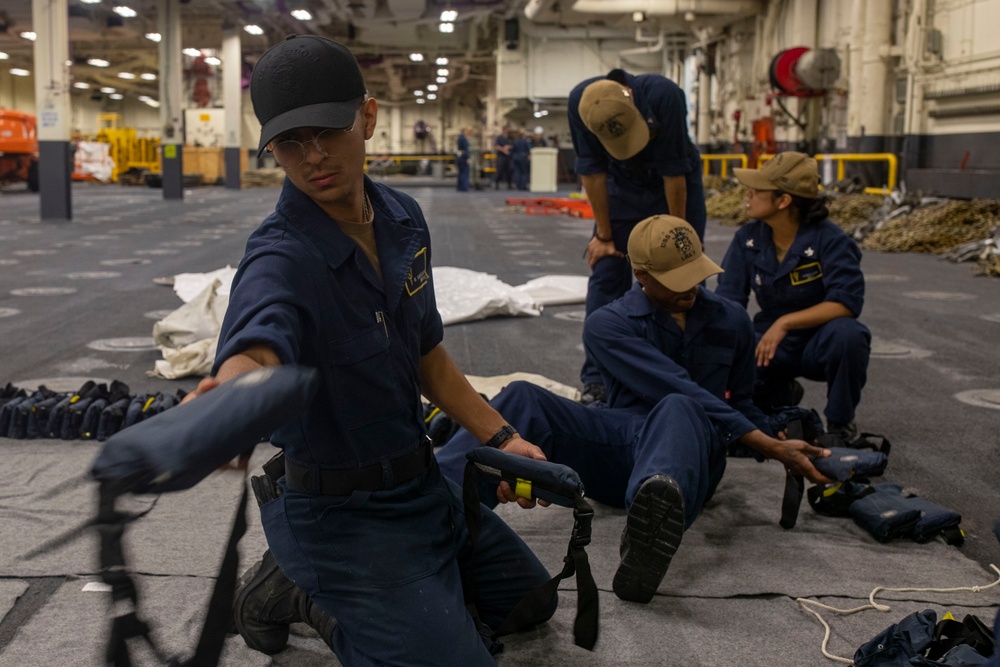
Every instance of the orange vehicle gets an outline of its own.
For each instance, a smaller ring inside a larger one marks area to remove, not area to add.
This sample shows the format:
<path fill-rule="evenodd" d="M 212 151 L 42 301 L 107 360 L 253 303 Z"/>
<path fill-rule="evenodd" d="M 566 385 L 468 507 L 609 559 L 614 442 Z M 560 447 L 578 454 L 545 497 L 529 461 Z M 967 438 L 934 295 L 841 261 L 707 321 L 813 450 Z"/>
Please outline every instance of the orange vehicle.
<path fill-rule="evenodd" d="M 38 145 L 35 115 L 8 109 L 0 109 L 0 185 L 16 182 L 27 182 L 29 190 L 34 192 L 39 190 L 38 159 Z"/>

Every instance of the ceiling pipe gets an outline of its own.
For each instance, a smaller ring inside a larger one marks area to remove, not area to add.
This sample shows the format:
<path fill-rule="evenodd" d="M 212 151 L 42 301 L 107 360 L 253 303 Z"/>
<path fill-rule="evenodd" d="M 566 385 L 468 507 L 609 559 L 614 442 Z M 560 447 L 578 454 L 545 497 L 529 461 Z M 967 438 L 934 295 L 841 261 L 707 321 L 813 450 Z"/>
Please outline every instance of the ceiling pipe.
<path fill-rule="evenodd" d="M 556 0 L 529 0 L 524 9 L 524 15 L 529 21 L 544 22 L 552 21 L 558 19 L 558 14 L 551 10 Z"/>
<path fill-rule="evenodd" d="M 762 8 L 760 0 L 576 0 L 572 8 L 574 12 L 602 14 L 627 14 L 642 12 L 649 16 L 676 16 L 691 12 L 698 14 L 748 14 L 760 12 Z"/>
<path fill-rule="evenodd" d="M 520 28 L 521 33 L 530 37 L 540 39 L 617 39 L 628 40 L 632 39 L 632 33 L 625 31 L 611 28 L 586 26 L 580 27 L 543 27 L 539 25 L 530 23 L 521 23 Z"/>
<path fill-rule="evenodd" d="M 656 38 L 648 38 L 641 34 L 641 29 L 637 27 L 636 32 L 636 42 L 652 42 L 647 46 L 618 50 L 619 57 L 633 55 L 657 53 L 663 50 L 665 43 L 665 32 L 661 30 Z"/>

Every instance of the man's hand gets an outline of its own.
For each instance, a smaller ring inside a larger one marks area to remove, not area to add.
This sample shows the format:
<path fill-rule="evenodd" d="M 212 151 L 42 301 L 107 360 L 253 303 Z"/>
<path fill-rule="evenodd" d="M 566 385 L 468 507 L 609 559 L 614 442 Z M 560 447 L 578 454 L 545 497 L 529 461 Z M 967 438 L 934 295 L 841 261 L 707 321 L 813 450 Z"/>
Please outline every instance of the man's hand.
<path fill-rule="evenodd" d="M 506 452 L 519 455 L 538 460 L 548 460 L 541 449 L 533 444 L 516 435 L 502 445 L 500 449 Z M 500 503 L 505 503 L 513 501 L 523 508 L 528 509 L 535 507 L 536 503 L 545 506 L 549 506 L 550 502 L 543 500 L 533 500 L 517 496 L 507 481 L 502 481 L 497 488 L 497 497 Z"/>
<path fill-rule="evenodd" d="M 622 257 L 625 255 L 616 249 L 613 240 L 603 241 L 594 236 L 588 243 L 586 251 L 586 256 L 589 267 L 593 268 L 598 261 L 607 256 L 615 256 Z"/>
<path fill-rule="evenodd" d="M 755 355 L 757 366 L 762 367 L 768 366 L 775 356 L 778 346 L 787 334 L 788 330 L 785 325 L 783 320 L 779 317 L 763 335 L 758 343 L 755 351 Z"/>
<path fill-rule="evenodd" d="M 827 457 L 831 454 L 830 450 L 814 446 L 802 440 L 788 439 L 782 439 L 777 447 L 774 447 L 771 453 L 773 458 L 781 462 L 787 470 L 804 477 L 816 484 L 830 484 L 835 481 L 826 477 L 813 466 L 810 457 L 819 458 Z"/>
<path fill-rule="evenodd" d="M 212 376 L 207 376 L 201 380 L 195 389 L 184 396 L 180 404 L 183 404 L 188 402 L 218 386 L 221 383 Z"/>

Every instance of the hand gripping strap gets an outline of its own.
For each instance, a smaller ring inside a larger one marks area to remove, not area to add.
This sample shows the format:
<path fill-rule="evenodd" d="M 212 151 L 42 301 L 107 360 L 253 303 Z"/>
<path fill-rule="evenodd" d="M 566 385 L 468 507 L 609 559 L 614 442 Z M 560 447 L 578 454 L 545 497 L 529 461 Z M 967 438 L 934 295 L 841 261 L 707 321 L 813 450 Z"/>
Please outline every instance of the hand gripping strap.
<path fill-rule="evenodd" d="M 567 466 L 506 453 L 501 450 L 482 447 L 467 453 L 469 461 L 466 467 L 463 494 L 473 558 L 482 522 L 481 518 L 477 477 L 482 474 L 492 483 L 509 482 L 513 488 L 520 488 L 527 498 L 542 499 L 574 509 L 574 525 L 562 571 L 550 580 L 522 598 L 497 630 L 489 633 L 492 640 L 523 628 L 529 619 L 536 618 L 556 594 L 559 582 L 576 574 L 577 592 L 577 613 L 574 625 L 574 640 L 577 645 L 592 651 L 596 644 L 598 631 L 598 593 L 585 549 L 590 542 L 593 510 L 584 497 L 584 488 L 576 472 Z M 462 567 L 466 602 L 478 628 L 480 624 L 475 608 L 475 593 L 471 567 Z"/>

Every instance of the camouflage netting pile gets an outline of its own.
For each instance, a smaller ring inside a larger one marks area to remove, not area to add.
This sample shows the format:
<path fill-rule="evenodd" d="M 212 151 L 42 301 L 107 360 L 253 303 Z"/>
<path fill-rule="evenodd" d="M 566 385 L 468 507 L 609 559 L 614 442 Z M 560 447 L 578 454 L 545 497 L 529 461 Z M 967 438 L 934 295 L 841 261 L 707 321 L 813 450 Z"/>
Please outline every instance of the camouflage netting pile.
<path fill-rule="evenodd" d="M 993 231 L 1000 223 L 1000 200 L 935 200 L 927 205 L 911 207 L 908 211 L 906 203 L 899 209 L 900 215 L 891 215 L 886 221 L 863 239 L 863 248 L 891 252 L 914 252 L 943 254 L 961 244 L 976 242 L 992 237 Z"/>
<path fill-rule="evenodd" d="M 723 225 L 735 226 L 746 222 L 745 206 L 746 202 L 746 189 L 733 179 L 714 176 L 706 176 L 703 181 L 706 195 L 706 206 L 708 217 L 716 219 Z"/>
<path fill-rule="evenodd" d="M 882 195 L 859 193 L 861 194 L 850 194 L 834 195 L 830 200 L 828 206 L 830 213 L 830 218 L 848 234 L 853 235 L 871 221 L 876 211 L 884 205 L 886 197 Z"/>

